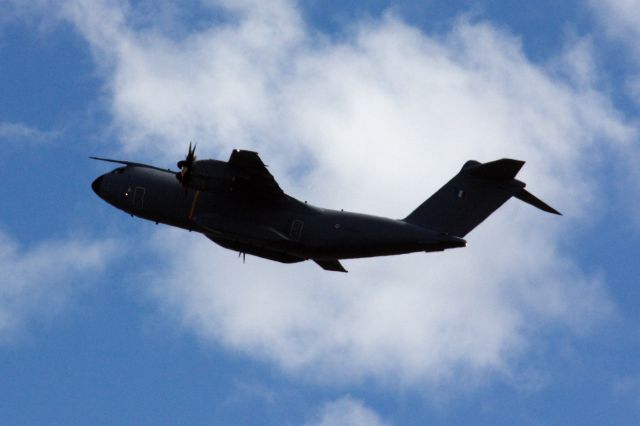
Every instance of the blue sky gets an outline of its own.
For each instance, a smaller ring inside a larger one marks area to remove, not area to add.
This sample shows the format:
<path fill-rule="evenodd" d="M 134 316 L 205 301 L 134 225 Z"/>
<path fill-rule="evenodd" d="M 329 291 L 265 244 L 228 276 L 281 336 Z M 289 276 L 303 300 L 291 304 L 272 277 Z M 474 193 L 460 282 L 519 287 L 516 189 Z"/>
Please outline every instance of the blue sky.
<path fill-rule="evenodd" d="M 631 1 L 539 2 L 527 6 L 508 2 L 375 2 L 207 1 L 183 3 L 72 0 L 61 2 L 0 0 L 0 164 L 2 171 L 0 226 L 0 419 L 3 424 L 394 424 L 635 424 L 640 412 L 640 327 L 637 246 L 639 239 L 638 116 L 640 101 L 640 4 Z M 199 236 L 130 218 L 99 200 L 90 189 L 90 182 L 110 166 L 88 160 L 89 155 L 112 156 L 173 167 L 191 141 L 197 142 L 200 157 L 226 158 L 234 147 L 258 150 L 286 192 L 316 204 L 397 217 L 404 216 L 449 178 L 466 159 L 520 158 L 527 161 L 521 175 L 532 191 L 566 215 L 556 219 L 512 200 L 469 236 L 465 251 L 344 262 L 350 274 L 335 276 L 310 264 L 280 265 L 248 256 L 246 264 Z"/>

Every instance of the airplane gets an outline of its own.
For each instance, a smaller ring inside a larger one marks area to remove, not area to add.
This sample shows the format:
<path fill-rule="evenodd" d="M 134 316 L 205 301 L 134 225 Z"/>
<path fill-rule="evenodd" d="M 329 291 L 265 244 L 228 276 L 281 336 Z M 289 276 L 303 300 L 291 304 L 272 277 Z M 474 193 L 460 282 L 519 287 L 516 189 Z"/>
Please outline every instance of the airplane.
<path fill-rule="evenodd" d="M 190 143 L 186 158 L 177 163 L 178 172 L 140 163 L 96 157 L 92 159 L 121 164 L 118 168 L 98 177 L 91 185 L 94 192 L 106 202 L 134 216 L 200 233 L 222 247 L 236 251 L 244 258 L 248 254 L 284 263 L 293 263 L 312 260 L 325 270 L 347 272 L 339 260 L 421 252 L 433 252 L 466 246 L 465 236 L 513 196 L 548 213 L 561 214 L 526 190 L 524 183 L 514 178 L 525 162 L 507 158 L 489 162 L 467 161 L 454 177 L 406 217 L 398 220 L 370 215 L 317 207 L 289 196 L 280 187 L 256 152 L 234 149 L 228 161 L 209 159 L 197 161 L 194 147 Z"/>

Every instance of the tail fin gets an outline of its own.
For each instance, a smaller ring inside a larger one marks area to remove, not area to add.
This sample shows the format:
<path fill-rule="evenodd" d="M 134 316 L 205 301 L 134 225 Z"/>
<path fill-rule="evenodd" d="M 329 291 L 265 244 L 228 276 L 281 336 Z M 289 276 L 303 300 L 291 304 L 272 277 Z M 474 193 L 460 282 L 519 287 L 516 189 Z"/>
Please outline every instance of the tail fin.
<path fill-rule="evenodd" d="M 509 199 L 513 196 L 542 210 L 555 214 L 560 213 L 524 189 L 525 184 L 514 178 L 525 162 L 511 159 L 502 159 L 482 164 L 473 160 L 466 162 L 459 173 L 408 216 L 403 221 L 438 232 L 461 237 L 465 236 Z"/>

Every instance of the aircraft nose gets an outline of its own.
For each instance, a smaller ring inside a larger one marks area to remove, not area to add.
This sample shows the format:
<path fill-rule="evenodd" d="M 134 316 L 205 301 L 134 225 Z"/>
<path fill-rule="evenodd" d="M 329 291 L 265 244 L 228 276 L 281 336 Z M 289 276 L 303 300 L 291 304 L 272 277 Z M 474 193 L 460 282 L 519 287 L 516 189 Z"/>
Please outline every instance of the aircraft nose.
<path fill-rule="evenodd" d="M 103 177 L 104 176 L 101 176 L 96 179 L 93 182 L 91 186 L 94 192 L 99 196 L 100 196 L 100 190 Z"/>

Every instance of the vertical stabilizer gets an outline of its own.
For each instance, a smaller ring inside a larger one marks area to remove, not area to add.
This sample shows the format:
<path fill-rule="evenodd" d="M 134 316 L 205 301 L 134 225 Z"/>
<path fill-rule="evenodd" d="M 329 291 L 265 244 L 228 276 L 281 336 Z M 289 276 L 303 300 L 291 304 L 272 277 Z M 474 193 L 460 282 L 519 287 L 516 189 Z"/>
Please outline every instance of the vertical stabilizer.
<path fill-rule="evenodd" d="M 503 159 L 482 164 L 473 160 L 466 162 L 459 173 L 408 216 L 405 221 L 431 230 L 461 237 L 465 236 L 509 199 L 514 196 L 547 212 L 559 214 L 557 211 L 525 190 L 525 184 L 514 178 L 524 164 L 523 160 Z"/>

